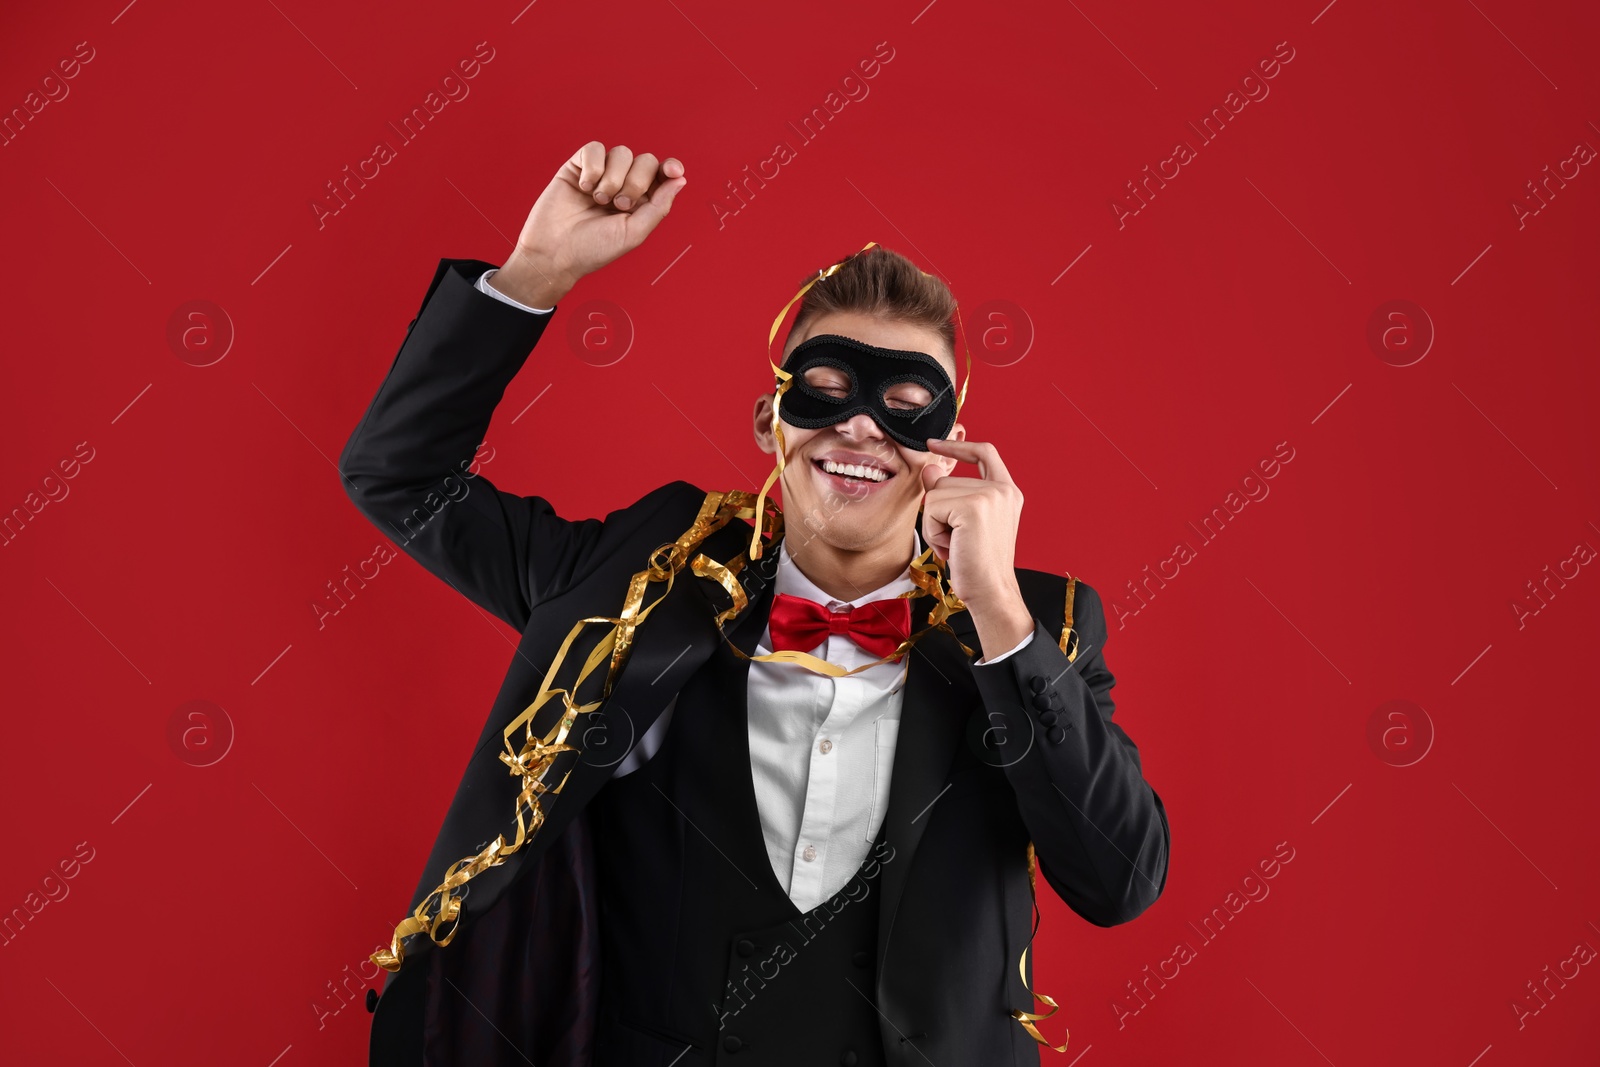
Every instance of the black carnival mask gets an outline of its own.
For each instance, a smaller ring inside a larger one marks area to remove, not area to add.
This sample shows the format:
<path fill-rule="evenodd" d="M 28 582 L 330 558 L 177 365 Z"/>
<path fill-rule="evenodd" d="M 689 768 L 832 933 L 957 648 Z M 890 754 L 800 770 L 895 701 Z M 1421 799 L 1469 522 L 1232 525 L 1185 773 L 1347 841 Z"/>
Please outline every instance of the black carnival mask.
<path fill-rule="evenodd" d="M 907 448 L 927 452 L 927 439 L 947 437 L 955 423 L 957 404 L 954 386 L 945 370 L 934 357 L 921 352 L 880 348 L 843 335 L 823 334 L 810 338 L 793 349 L 783 367 L 793 377 L 778 406 L 781 420 L 798 428 L 813 429 L 834 425 L 859 414 L 868 414 L 886 434 Z M 839 370 L 849 379 L 846 396 L 835 396 L 811 386 L 805 379 L 807 370 L 822 365 Z M 924 387 L 933 401 L 920 407 L 889 407 L 884 395 L 892 386 L 908 382 Z"/>

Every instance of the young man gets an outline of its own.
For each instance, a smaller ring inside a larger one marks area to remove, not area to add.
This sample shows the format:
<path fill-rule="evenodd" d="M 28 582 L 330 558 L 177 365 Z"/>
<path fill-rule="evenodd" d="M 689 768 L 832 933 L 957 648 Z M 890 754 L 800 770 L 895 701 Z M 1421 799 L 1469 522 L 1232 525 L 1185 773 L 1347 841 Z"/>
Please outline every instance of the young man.
<path fill-rule="evenodd" d="M 1078 914 L 1101 927 L 1132 920 L 1158 898 L 1167 876 L 1168 821 L 1131 740 L 1113 721 L 1103 605 L 1087 584 L 1013 565 L 1022 496 L 993 445 L 964 440 L 949 290 L 896 253 L 870 247 L 812 278 L 786 341 L 776 387 L 754 403 L 755 442 L 778 459 L 783 515 L 761 495 L 670 483 L 602 519 L 563 520 L 546 499 L 502 491 L 471 468 L 494 408 L 576 280 L 643 243 L 687 182 L 681 162 L 590 142 L 565 163 L 536 202 L 506 265 L 444 259 L 383 385 L 346 446 L 340 466 L 353 502 L 413 558 L 524 635 L 390 949 L 373 957 L 390 971 L 373 1023 L 372 1064 L 703 1065 L 1038 1064 L 1030 956 L 1036 872 Z M 976 478 L 952 474 L 959 461 L 977 465 Z"/>

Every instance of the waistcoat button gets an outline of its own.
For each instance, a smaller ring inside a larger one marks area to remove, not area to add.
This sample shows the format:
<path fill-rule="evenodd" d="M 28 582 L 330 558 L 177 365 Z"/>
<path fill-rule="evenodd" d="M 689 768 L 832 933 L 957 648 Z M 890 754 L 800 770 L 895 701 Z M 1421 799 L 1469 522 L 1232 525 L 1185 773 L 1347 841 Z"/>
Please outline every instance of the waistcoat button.
<path fill-rule="evenodd" d="M 844 1067 L 855 1067 L 858 1059 L 856 1053 L 852 1050 L 847 1049 L 840 1055 L 839 1062 Z"/>
<path fill-rule="evenodd" d="M 856 952 L 853 956 L 852 961 L 855 966 L 859 968 L 865 968 L 869 966 L 871 962 L 871 954 L 865 950 Z"/>
<path fill-rule="evenodd" d="M 736 944 L 736 950 L 740 956 L 747 957 L 752 955 L 755 947 L 753 942 L 749 939 L 740 939 Z"/>
<path fill-rule="evenodd" d="M 723 1040 L 723 1048 L 730 1053 L 735 1053 L 741 1050 L 743 1043 L 739 1037 L 732 1035 L 726 1035 Z"/>

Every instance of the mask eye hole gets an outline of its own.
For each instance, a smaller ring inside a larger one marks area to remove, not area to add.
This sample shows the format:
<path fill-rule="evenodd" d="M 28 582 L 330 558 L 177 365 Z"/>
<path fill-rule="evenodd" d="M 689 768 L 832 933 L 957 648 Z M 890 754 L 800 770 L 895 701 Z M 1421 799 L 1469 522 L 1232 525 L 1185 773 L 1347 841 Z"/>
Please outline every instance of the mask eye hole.
<path fill-rule="evenodd" d="M 883 384 L 880 394 L 885 408 L 896 414 L 917 419 L 930 411 L 946 391 L 924 375 L 914 374 L 895 375 Z"/>
<path fill-rule="evenodd" d="M 934 401 L 934 393 L 921 383 L 913 381 L 906 381 L 889 384 L 883 391 L 884 406 L 891 410 L 901 410 L 913 412 L 928 406 Z"/>
<path fill-rule="evenodd" d="M 855 384 L 853 375 L 845 368 L 828 364 L 820 363 L 807 368 L 800 376 L 809 391 L 827 398 L 842 401 L 847 399 L 855 393 Z"/>

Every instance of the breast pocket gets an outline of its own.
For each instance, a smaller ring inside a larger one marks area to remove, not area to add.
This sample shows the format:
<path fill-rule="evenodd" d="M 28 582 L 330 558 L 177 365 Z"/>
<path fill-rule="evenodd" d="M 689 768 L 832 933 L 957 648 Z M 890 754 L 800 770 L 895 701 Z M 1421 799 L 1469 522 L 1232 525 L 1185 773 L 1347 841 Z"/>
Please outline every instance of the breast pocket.
<path fill-rule="evenodd" d="M 895 750 L 900 724 L 899 720 L 882 717 L 875 721 L 874 740 L 873 800 L 865 840 L 869 843 L 875 839 L 888 803 Z"/>

